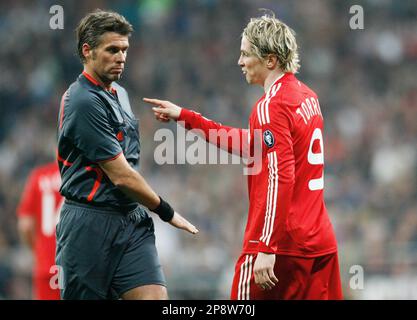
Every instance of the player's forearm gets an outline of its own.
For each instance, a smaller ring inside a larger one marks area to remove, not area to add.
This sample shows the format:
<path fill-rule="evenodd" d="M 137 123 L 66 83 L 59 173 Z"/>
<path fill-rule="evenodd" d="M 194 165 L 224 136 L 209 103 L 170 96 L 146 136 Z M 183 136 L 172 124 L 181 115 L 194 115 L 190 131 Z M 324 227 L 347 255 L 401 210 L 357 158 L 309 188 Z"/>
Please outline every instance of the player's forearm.
<path fill-rule="evenodd" d="M 291 207 L 294 189 L 294 185 L 290 183 L 280 183 L 278 186 L 278 191 L 276 200 L 273 195 L 270 199 L 270 203 L 277 203 L 275 210 L 270 212 L 269 221 L 273 226 L 269 226 L 266 232 L 260 239 L 258 246 L 258 251 L 266 253 L 274 253 L 279 249 L 278 240 L 280 237 L 283 226 L 287 223 Z"/>
<path fill-rule="evenodd" d="M 177 122 L 184 123 L 184 127 L 189 130 L 196 129 L 203 131 L 204 135 L 196 133 L 207 141 L 226 151 L 242 156 L 243 144 L 247 142 L 247 130 L 225 126 L 219 123 L 204 117 L 200 114 L 188 109 L 182 108 L 180 115 Z"/>
<path fill-rule="evenodd" d="M 278 243 L 279 235 L 287 221 L 290 212 L 294 192 L 295 180 L 295 165 L 293 159 L 294 158 L 282 151 L 289 149 L 281 147 L 280 149 L 274 150 L 267 155 L 268 163 L 268 186 L 266 190 L 265 205 L 265 218 L 262 236 L 260 238 L 258 249 L 259 252 L 272 253 L 278 251 Z"/>

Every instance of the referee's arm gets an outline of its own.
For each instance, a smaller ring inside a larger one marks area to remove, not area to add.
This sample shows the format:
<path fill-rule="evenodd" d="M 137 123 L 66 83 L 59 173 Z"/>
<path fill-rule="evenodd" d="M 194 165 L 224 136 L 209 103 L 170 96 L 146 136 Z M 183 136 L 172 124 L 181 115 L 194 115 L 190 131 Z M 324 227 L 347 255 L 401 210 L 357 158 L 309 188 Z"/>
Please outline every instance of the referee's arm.
<path fill-rule="evenodd" d="M 99 162 L 100 166 L 115 186 L 119 188 L 127 195 L 134 200 L 142 204 L 151 210 L 157 208 L 160 203 L 160 198 L 141 175 L 130 166 L 122 152 L 116 159 L 107 161 Z"/>
<path fill-rule="evenodd" d="M 162 209 L 166 210 L 166 206 L 170 207 L 165 201 L 165 205 L 163 205 L 160 198 L 152 188 L 151 188 L 143 177 L 129 165 L 123 153 L 122 153 L 115 159 L 103 162 L 99 162 L 99 165 L 115 186 L 119 188 L 127 195 L 134 200 L 137 201 L 147 207 L 152 211 L 159 213 L 162 205 Z M 178 213 L 174 211 L 174 214 L 168 222 L 174 226 L 194 234 L 199 233 L 196 227 Z"/>

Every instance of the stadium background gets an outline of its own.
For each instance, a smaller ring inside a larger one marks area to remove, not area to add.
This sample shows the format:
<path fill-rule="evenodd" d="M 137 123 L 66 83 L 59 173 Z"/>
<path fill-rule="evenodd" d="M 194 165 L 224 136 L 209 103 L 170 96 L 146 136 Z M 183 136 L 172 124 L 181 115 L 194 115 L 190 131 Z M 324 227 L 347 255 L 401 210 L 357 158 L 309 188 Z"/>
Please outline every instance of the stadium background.
<path fill-rule="evenodd" d="M 76 54 L 74 28 L 81 17 L 94 8 L 112 9 L 126 16 L 136 30 L 131 39 L 127 67 L 121 83 L 128 89 L 135 114 L 141 119 L 142 154 L 141 171 L 150 184 L 178 210 L 199 227 L 200 233 L 196 238 L 157 222 L 157 241 L 168 282 L 170 297 L 176 299 L 228 299 L 234 263 L 240 251 L 247 210 L 246 180 L 240 165 L 156 165 L 153 154 L 158 143 L 153 140 L 155 131 L 162 127 L 153 118 L 148 106 L 141 102 L 142 97 L 162 97 L 193 108 L 208 117 L 229 125 L 245 128 L 251 106 L 263 92 L 247 85 L 237 64 L 241 32 L 251 16 L 261 15 L 257 8 L 270 8 L 296 31 L 301 55 L 301 69 L 298 76 L 318 93 L 325 120 L 325 179 L 327 206 L 337 234 L 345 296 L 350 299 L 417 299 L 417 155 L 416 151 L 417 129 L 417 2 L 412 0 L 333 1 L 327 0 L 301 1 L 252 1 L 212 0 L 116 1 L 1 1 L 0 8 L 0 299 L 30 299 L 31 255 L 19 241 L 16 226 L 15 209 L 30 169 L 53 158 L 57 112 L 61 95 L 82 70 Z M 365 14 L 365 30 L 351 30 L 349 9 L 352 4 L 362 4 Z M 63 5 L 65 18 L 63 30 L 51 30 L 49 8 L 55 4 Z M 350 267 L 358 265 L 364 268 L 364 290 L 350 289 Z M 174 124 L 162 126 L 175 129 Z"/>

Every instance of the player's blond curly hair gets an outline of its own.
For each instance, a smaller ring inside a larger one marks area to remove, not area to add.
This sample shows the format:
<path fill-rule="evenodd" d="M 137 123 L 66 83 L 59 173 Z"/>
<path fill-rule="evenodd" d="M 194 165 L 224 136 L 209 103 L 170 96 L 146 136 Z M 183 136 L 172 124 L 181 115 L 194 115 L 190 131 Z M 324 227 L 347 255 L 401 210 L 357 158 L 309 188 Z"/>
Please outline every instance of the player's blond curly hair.
<path fill-rule="evenodd" d="M 296 73 L 300 67 L 299 60 L 298 48 L 295 36 L 295 32 L 283 22 L 276 18 L 273 12 L 271 12 L 257 18 L 252 18 L 241 34 L 251 43 L 253 53 L 261 59 L 267 58 L 268 54 L 273 54 L 277 56 L 281 70 L 284 72 L 289 72 Z"/>

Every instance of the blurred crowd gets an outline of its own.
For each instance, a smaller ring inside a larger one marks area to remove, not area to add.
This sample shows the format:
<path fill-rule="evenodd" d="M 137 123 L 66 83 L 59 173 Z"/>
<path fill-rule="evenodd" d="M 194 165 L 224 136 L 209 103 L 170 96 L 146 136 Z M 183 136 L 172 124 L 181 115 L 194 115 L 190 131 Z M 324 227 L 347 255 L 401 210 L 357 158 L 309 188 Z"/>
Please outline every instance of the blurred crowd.
<path fill-rule="evenodd" d="M 407 290 L 407 285 L 417 287 L 417 80 L 417 1 L 374 0 L 360 1 L 364 11 L 364 30 L 351 30 L 349 22 L 352 16 L 349 10 L 354 1 L 308 0 L 255 1 L 247 0 L 140 0 L 36 1 L 0 1 L 0 200 L 0 299 L 31 299 L 31 254 L 19 240 L 16 225 L 16 207 L 28 174 L 33 167 L 54 159 L 57 115 L 60 98 L 66 89 L 83 70 L 76 54 L 75 27 L 82 16 L 96 8 L 111 9 L 122 14 L 133 24 L 135 31 L 131 38 L 126 70 L 120 83 L 128 90 L 133 110 L 139 119 L 142 147 L 140 171 L 156 191 L 201 230 L 196 238 L 172 228 L 155 217 L 157 242 L 172 299 L 228 299 L 234 265 L 240 252 L 248 207 L 246 181 L 241 165 L 157 165 L 153 152 L 160 142 L 154 140 L 154 133 L 161 128 L 177 129 L 174 124 L 161 125 L 154 120 L 150 107 L 141 101 L 142 97 L 160 97 L 193 109 L 212 119 L 231 126 L 246 127 L 252 105 L 262 94 L 262 89 L 247 85 L 237 64 L 240 46 L 240 34 L 251 17 L 262 15 L 258 8 L 268 8 L 295 30 L 300 49 L 301 67 L 298 77 L 317 92 L 325 120 L 325 192 L 328 210 L 337 235 L 344 290 L 347 298 L 417 298 L 415 290 Z M 64 8 L 64 29 L 51 29 L 49 8 L 56 3 Z M 355 264 L 363 267 L 365 286 L 362 290 L 351 289 L 352 268 Z M 401 285 L 395 296 L 381 295 L 380 289 L 388 280 L 393 286 L 399 278 Z"/>

